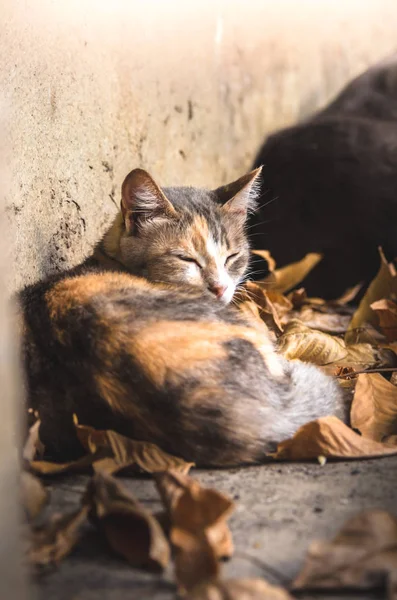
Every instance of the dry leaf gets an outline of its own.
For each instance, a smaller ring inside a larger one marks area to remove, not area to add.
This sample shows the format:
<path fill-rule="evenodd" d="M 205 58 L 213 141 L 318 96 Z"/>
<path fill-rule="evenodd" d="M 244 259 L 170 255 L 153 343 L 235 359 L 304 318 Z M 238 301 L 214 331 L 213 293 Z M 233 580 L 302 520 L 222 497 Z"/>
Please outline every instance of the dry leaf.
<path fill-rule="evenodd" d="M 277 269 L 261 282 L 262 283 L 268 285 L 270 289 L 283 293 L 288 291 L 297 286 L 322 259 L 322 255 L 315 253 L 308 253 L 304 258 L 297 262 L 288 265 L 279 269 Z"/>
<path fill-rule="evenodd" d="M 300 309 L 306 302 L 308 298 L 307 299 L 307 294 L 305 288 L 302 287 L 295 290 L 294 290 L 288 294 L 288 298 L 292 304 L 294 309 Z"/>
<path fill-rule="evenodd" d="M 298 359 L 320 365 L 324 365 L 337 362 L 342 362 L 344 357 L 347 356 L 347 351 L 343 341 L 321 332 L 313 330 L 296 320 L 292 320 L 286 327 L 278 342 L 278 349 L 287 359 Z"/>
<path fill-rule="evenodd" d="M 293 600 L 289 593 L 284 589 L 280 587 L 272 585 L 261 579 L 229 579 L 231 580 L 209 582 L 201 584 L 192 590 L 187 597 L 187 600 Z"/>
<path fill-rule="evenodd" d="M 276 264 L 275 260 L 273 258 L 268 250 L 252 250 L 252 254 L 255 254 L 259 256 L 267 262 L 269 271 L 271 273 L 275 270 Z"/>
<path fill-rule="evenodd" d="M 320 312 L 309 305 L 304 305 L 300 311 L 292 311 L 283 318 L 282 323 L 283 325 L 290 320 L 297 319 L 303 323 L 308 327 L 322 332 L 336 335 L 345 333 L 347 329 L 351 319 L 350 315 L 339 314 L 334 312 Z"/>
<path fill-rule="evenodd" d="M 25 471 L 21 473 L 21 499 L 23 507 L 29 520 L 34 520 L 41 512 L 48 501 L 49 497 L 49 492 L 35 476 L 28 472 Z"/>
<path fill-rule="evenodd" d="M 104 532 L 109 544 L 116 553 L 123 556 L 133 566 L 145 567 L 154 571 L 161 571 L 167 566 L 170 556 L 169 546 L 162 529 L 155 517 L 139 504 L 121 483 L 109 475 L 98 473 L 92 478 L 88 487 L 86 501 L 92 511 L 92 516 Z"/>
<path fill-rule="evenodd" d="M 29 468 L 38 475 L 43 476 L 53 476 L 67 473 L 92 471 L 93 461 L 97 459 L 95 455 L 86 455 L 74 461 L 64 463 L 60 463 L 48 461 L 31 461 L 29 464 Z"/>
<path fill-rule="evenodd" d="M 371 440 L 356 433 L 335 416 L 329 416 L 320 418 L 304 425 L 298 430 L 292 438 L 278 444 L 277 452 L 271 455 L 274 459 L 283 460 L 302 460 L 315 459 L 319 456 L 324 456 L 328 458 L 341 458 L 348 459 L 373 458 L 388 455 L 397 454 L 397 447 Z"/>
<path fill-rule="evenodd" d="M 281 318 L 292 310 L 293 306 L 291 301 L 284 295 L 277 291 L 271 290 L 267 290 L 267 296 L 270 301 L 275 308 L 280 319 Z"/>
<path fill-rule="evenodd" d="M 293 584 L 293 589 L 298 590 L 314 589 L 319 590 L 369 590 L 381 587 L 388 590 L 388 600 L 397 600 L 397 519 L 383 510 L 370 510 L 362 513 L 349 520 L 332 542 L 314 542 L 309 549 L 305 565 Z"/>
<path fill-rule="evenodd" d="M 387 348 L 378 348 L 368 344 L 358 344 L 347 346 L 343 340 L 317 330 L 313 330 L 297 320 L 291 320 L 286 326 L 278 341 L 278 349 L 287 359 L 298 359 L 321 366 L 335 364 L 346 366 L 355 366 L 358 370 L 383 366 L 394 366 L 396 362 L 396 357 L 393 351 Z"/>
<path fill-rule="evenodd" d="M 239 309 L 243 314 L 248 323 L 253 327 L 260 330 L 266 335 L 274 336 L 273 332 L 270 330 L 262 319 L 260 315 L 259 309 L 257 304 L 251 300 L 244 300 L 237 305 Z"/>
<path fill-rule="evenodd" d="M 385 436 L 390 436 L 397 433 L 397 388 L 378 373 L 371 374 L 360 374 L 358 378 L 351 410 L 351 423 L 352 427 L 359 430 L 364 436 L 377 441 L 382 441 Z"/>
<path fill-rule="evenodd" d="M 354 300 L 364 284 L 360 283 L 347 289 L 340 297 L 333 301 L 333 304 L 336 304 L 340 306 L 343 306 Z"/>
<path fill-rule="evenodd" d="M 91 427 L 78 424 L 75 419 L 76 432 L 84 448 L 93 455 L 103 457 L 99 460 L 95 459 L 93 466 L 96 472 L 114 473 L 127 468 L 150 473 L 172 469 L 186 474 L 194 464 L 169 454 L 162 450 L 155 444 L 133 440 L 110 430 L 96 430 Z"/>
<path fill-rule="evenodd" d="M 54 515 L 46 525 L 32 532 L 31 546 L 28 551 L 28 559 L 31 564 L 36 567 L 40 567 L 56 565 L 67 555 L 71 552 L 80 538 L 81 534 L 81 530 L 86 521 L 88 512 L 88 506 L 82 506 L 80 509 L 69 514 L 63 515 Z"/>
<path fill-rule="evenodd" d="M 379 249 L 381 264 L 378 273 L 368 288 L 358 307 L 353 317 L 345 337 L 346 344 L 352 343 L 356 341 L 371 342 L 364 330 L 358 339 L 355 330 L 364 326 L 368 323 L 374 326 L 378 326 L 378 318 L 375 312 L 372 310 L 371 305 L 376 301 L 384 299 L 393 299 L 397 294 L 397 276 L 396 271 L 393 265 L 388 263 L 381 249 Z"/>
<path fill-rule="evenodd" d="M 386 299 L 382 299 L 372 303 L 371 308 L 378 316 L 379 322 L 379 326 L 389 342 L 397 341 L 397 305 L 396 303 Z"/>
<path fill-rule="evenodd" d="M 42 457 L 44 454 L 44 447 L 41 441 L 39 435 L 39 431 L 41 422 L 39 419 L 30 427 L 27 439 L 26 439 L 23 451 L 23 459 L 29 461 L 33 460 L 37 457 Z"/>
<path fill-rule="evenodd" d="M 357 371 L 358 370 L 381 367 L 395 367 L 397 358 L 394 352 L 388 348 L 381 348 L 365 343 L 358 343 L 346 347 L 347 353 L 346 357 L 342 360 L 342 364 L 348 366 L 353 365 Z"/>
<path fill-rule="evenodd" d="M 283 330 L 279 315 L 276 308 L 270 299 L 265 288 L 261 284 L 260 282 L 253 282 L 249 281 L 245 283 L 242 299 L 246 301 L 247 300 L 256 304 L 259 310 L 260 317 L 270 329 L 279 332 Z"/>
<path fill-rule="evenodd" d="M 217 576 L 219 571 L 218 558 L 231 556 L 233 549 L 231 534 L 226 522 L 234 507 L 233 502 L 228 498 L 216 490 L 201 487 L 199 483 L 186 475 L 169 471 L 155 474 L 155 480 L 164 504 L 169 512 L 171 524 L 170 538 L 175 551 L 175 572 L 180 590 L 190 590 L 200 582 Z"/>

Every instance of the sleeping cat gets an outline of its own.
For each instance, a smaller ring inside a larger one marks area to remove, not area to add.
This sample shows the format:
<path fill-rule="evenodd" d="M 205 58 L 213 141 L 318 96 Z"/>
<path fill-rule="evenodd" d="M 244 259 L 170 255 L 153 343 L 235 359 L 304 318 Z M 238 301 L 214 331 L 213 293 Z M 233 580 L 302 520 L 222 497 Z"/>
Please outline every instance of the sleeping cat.
<path fill-rule="evenodd" d="M 73 431 L 72 416 L 76 414 L 79 421 L 101 429 L 112 429 L 135 439 L 156 443 L 165 450 L 202 466 L 225 466 L 261 462 L 276 443 L 291 436 L 302 424 L 321 416 L 344 413 L 339 386 L 314 366 L 285 360 L 275 352 L 266 329 L 248 322 L 236 308 L 227 306 L 244 274 L 248 261 L 248 244 L 244 230 L 248 211 L 253 207 L 258 170 L 229 185 L 212 192 L 190 188 L 173 188 L 161 190 L 146 172 L 137 169 L 129 175 L 123 185 L 121 212 L 91 258 L 73 270 L 28 287 L 20 295 L 22 318 L 22 346 L 30 407 L 39 411 L 42 422 L 40 434 L 49 455 L 60 460 L 78 456 L 82 451 Z"/>
<path fill-rule="evenodd" d="M 148 173 L 140 169 L 133 170 L 126 178 L 122 187 L 121 209 L 110 229 L 96 248 L 93 260 L 107 268 L 127 271 L 155 282 L 166 282 L 190 285 L 209 290 L 217 299 L 226 304 L 231 301 L 237 287 L 245 275 L 249 259 L 249 246 L 245 230 L 247 215 L 254 208 L 259 168 L 230 184 L 212 191 L 190 187 L 168 188 L 161 190 Z"/>
<path fill-rule="evenodd" d="M 382 245 L 390 261 L 397 257 L 397 58 L 395 56 L 370 69 L 350 83 L 331 104 L 308 120 L 270 135 L 260 150 L 254 164 L 263 166 L 263 195 L 260 201 L 261 209 L 251 217 L 252 244 L 258 249 L 267 246 L 280 266 L 299 259 L 308 252 L 324 253 L 324 258 L 304 282 L 309 294 L 334 299 L 347 288 L 361 281 L 367 285 L 379 268 L 378 246 Z"/>

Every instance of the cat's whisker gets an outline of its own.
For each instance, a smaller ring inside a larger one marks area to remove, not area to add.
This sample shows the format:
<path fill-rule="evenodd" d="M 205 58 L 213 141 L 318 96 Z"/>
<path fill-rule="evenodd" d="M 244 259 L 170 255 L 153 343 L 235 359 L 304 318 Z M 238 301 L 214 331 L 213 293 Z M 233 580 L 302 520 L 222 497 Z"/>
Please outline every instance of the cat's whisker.
<path fill-rule="evenodd" d="M 258 223 L 253 224 L 246 227 L 246 231 L 250 231 L 249 230 L 259 226 L 273 222 L 277 220 L 277 218 L 272 218 L 274 219 L 270 219 L 262 221 Z"/>
<path fill-rule="evenodd" d="M 276 196 L 266 202 L 261 205 L 260 205 L 256 208 L 256 212 L 260 211 L 261 210 L 275 201 L 279 199 L 279 196 Z"/>

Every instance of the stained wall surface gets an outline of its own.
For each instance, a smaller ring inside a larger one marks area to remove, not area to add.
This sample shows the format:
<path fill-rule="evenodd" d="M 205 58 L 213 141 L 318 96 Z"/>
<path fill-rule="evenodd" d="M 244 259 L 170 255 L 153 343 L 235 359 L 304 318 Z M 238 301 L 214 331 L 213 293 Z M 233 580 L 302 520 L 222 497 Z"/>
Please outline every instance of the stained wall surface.
<path fill-rule="evenodd" d="M 396 49 L 397 7 L 395 0 L 278 0 L 214 1 L 140 0 L 39 0 L 3 0 L 1 11 L 0 62 L 0 89 L 2 112 L 9 128 L 8 234 L 13 240 L 16 260 L 11 283 L 13 289 L 77 262 L 87 253 L 117 209 L 121 181 L 130 169 L 139 166 L 149 169 L 162 185 L 185 184 L 216 186 L 247 170 L 264 135 L 272 130 L 306 116 L 327 101 L 351 77 Z"/>

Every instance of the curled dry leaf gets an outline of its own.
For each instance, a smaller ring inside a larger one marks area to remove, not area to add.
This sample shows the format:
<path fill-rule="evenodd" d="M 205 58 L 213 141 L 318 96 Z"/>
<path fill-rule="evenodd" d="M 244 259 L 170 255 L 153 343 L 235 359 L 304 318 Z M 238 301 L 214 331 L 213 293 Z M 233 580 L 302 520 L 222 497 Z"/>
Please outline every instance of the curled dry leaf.
<path fill-rule="evenodd" d="M 363 458 L 374 458 L 388 455 L 397 454 L 397 447 L 382 443 L 363 437 L 356 433 L 335 416 L 328 416 L 313 421 L 302 426 L 292 438 L 278 444 L 277 452 L 271 455 L 274 459 L 283 460 L 302 460 L 315 459 L 319 456 L 330 458 L 358 459 Z"/>
<path fill-rule="evenodd" d="M 254 301 L 250 300 L 244 300 L 237 305 L 239 309 L 243 314 L 248 323 L 254 328 L 264 332 L 266 336 L 267 335 L 274 336 L 274 333 L 270 330 L 262 319 L 260 315 L 259 309 L 257 305 Z"/>
<path fill-rule="evenodd" d="M 379 249 L 381 265 L 378 273 L 368 288 L 357 309 L 353 316 L 352 320 L 346 333 L 345 340 L 347 344 L 359 341 L 368 342 L 372 341 L 365 332 L 365 329 L 357 335 L 357 331 L 368 323 L 374 326 L 378 326 L 378 318 L 375 312 L 372 310 L 371 305 L 378 300 L 395 298 L 397 294 L 397 274 L 393 264 L 387 262 L 382 250 Z"/>
<path fill-rule="evenodd" d="M 192 590 L 187 597 L 187 600 L 292 600 L 292 596 L 284 589 L 280 587 L 272 585 L 261 579 L 233 579 L 222 581 L 214 581 L 201 584 Z"/>
<path fill-rule="evenodd" d="M 175 568 L 176 576 L 180 590 L 190 590 L 199 583 L 217 576 L 219 571 L 218 558 L 231 556 L 233 549 L 231 534 L 226 522 L 234 507 L 233 501 L 216 490 L 201 487 L 198 482 L 187 476 L 176 472 L 169 471 L 155 474 L 155 480 L 164 504 L 169 513 L 171 525 L 170 538 L 175 551 Z"/>
<path fill-rule="evenodd" d="M 394 367 L 397 363 L 397 356 L 390 348 L 382 348 L 366 343 L 358 343 L 346 347 L 347 351 L 347 356 L 343 359 L 342 364 L 348 366 L 353 366 L 356 370 L 360 370 L 372 368 L 387 367 Z"/>
<path fill-rule="evenodd" d="M 93 463 L 96 459 L 96 455 L 86 455 L 74 461 L 64 463 L 60 463 L 42 460 L 43 461 L 30 461 L 29 466 L 30 470 L 36 474 L 42 476 L 51 476 L 60 475 L 65 473 L 84 472 L 91 471 Z"/>
<path fill-rule="evenodd" d="M 363 285 L 362 283 L 359 283 L 347 289 L 346 290 L 341 296 L 332 302 L 334 304 L 341 306 L 343 306 L 354 300 L 361 289 Z"/>
<path fill-rule="evenodd" d="M 283 329 L 278 312 L 276 307 L 270 299 L 266 290 L 260 282 L 254 282 L 248 281 L 245 285 L 245 297 L 250 301 L 255 303 L 259 309 L 259 313 L 261 318 L 269 328 L 278 332 L 282 331 Z"/>
<path fill-rule="evenodd" d="M 377 314 L 379 321 L 379 326 L 389 342 L 397 341 L 397 304 L 391 300 L 383 299 L 372 303 L 370 306 L 373 311 Z"/>
<path fill-rule="evenodd" d="M 93 468 L 97 472 L 115 473 L 126 468 L 149 473 L 171 469 L 184 473 L 188 472 L 195 463 L 189 463 L 178 457 L 171 455 L 160 449 L 157 445 L 147 442 L 136 441 L 109 430 L 96 430 L 91 427 L 78 424 L 75 418 L 76 433 L 85 450 L 96 457 L 93 463 Z"/>
<path fill-rule="evenodd" d="M 397 388 L 378 373 L 371 374 L 360 374 L 358 378 L 351 410 L 351 423 L 352 427 L 359 430 L 363 436 L 367 437 L 373 440 L 382 441 L 386 436 L 390 436 L 397 433 Z"/>
<path fill-rule="evenodd" d="M 268 289 L 271 289 L 283 293 L 288 291 L 295 287 L 304 280 L 304 279 L 315 266 L 319 263 L 322 258 L 322 254 L 310 253 L 299 261 L 288 265 L 279 269 L 274 270 L 268 277 L 263 280 L 263 283 L 268 285 Z"/>
<path fill-rule="evenodd" d="M 285 316 L 282 321 L 283 325 L 287 320 L 297 319 L 303 323 L 308 327 L 322 332 L 336 335 L 340 334 L 344 334 L 349 324 L 351 319 L 350 315 L 339 314 L 334 312 L 319 312 L 308 305 L 302 307 L 300 311 L 293 311 Z"/>
<path fill-rule="evenodd" d="M 375 589 L 381 587 L 388 591 L 387 596 L 389 600 L 396 600 L 397 580 L 397 519 L 383 510 L 369 510 L 356 516 L 347 522 L 332 542 L 314 542 L 309 549 L 305 564 L 301 572 L 293 583 L 293 590 L 306 590 L 310 589 L 325 590 Z"/>
<path fill-rule="evenodd" d="M 83 526 L 86 522 L 88 513 L 88 506 L 82 506 L 81 508 L 66 515 L 54 515 L 43 527 L 33 530 L 31 538 L 31 544 L 27 554 L 27 558 L 32 566 L 37 567 L 53 566 L 58 564 L 67 555 L 71 552 L 80 538 Z"/>
<path fill-rule="evenodd" d="M 104 532 L 109 544 L 116 553 L 124 557 L 128 562 L 134 566 L 144 567 L 154 571 L 161 571 L 167 566 L 170 556 L 170 548 L 160 525 L 153 515 L 140 505 L 121 483 L 109 475 L 98 473 L 92 478 L 87 490 L 85 502 L 91 509 L 92 518 L 96 521 Z"/>
<path fill-rule="evenodd" d="M 300 309 L 305 304 L 308 299 L 307 294 L 305 288 L 302 287 L 295 290 L 294 290 L 288 294 L 288 298 L 292 304 L 294 310 L 295 309 Z"/>
<path fill-rule="evenodd" d="M 22 505 L 29 520 L 34 520 L 41 512 L 48 501 L 49 497 L 49 492 L 35 476 L 28 472 L 25 471 L 21 473 L 21 497 Z"/>
<path fill-rule="evenodd" d="M 267 262 L 268 268 L 270 273 L 271 273 L 275 270 L 276 264 L 274 258 L 273 258 L 268 250 L 254 250 L 253 249 L 252 254 L 260 256 L 263 259 Z"/>
<path fill-rule="evenodd" d="M 316 330 L 311 329 L 297 320 L 290 320 L 278 341 L 278 349 L 287 359 L 298 359 L 321 366 L 333 364 L 354 366 L 359 370 L 372 367 L 391 366 L 396 365 L 396 356 L 393 351 L 387 348 L 378 348 L 369 344 L 358 344 L 346 346 L 344 340 Z"/>
<path fill-rule="evenodd" d="M 279 292 L 272 290 L 268 290 L 267 293 L 268 298 L 272 303 L 276 310 L 279 317 L 281 318 L 292 310 L 293 306 L 291 301 L 285 296 Z"/>
<path fill-rule="evenodd" d="M 337 362 L 342 362 L 347 353 L 344 342 L 327 334 L 311 329 L 297 320 L 291 320 L 285 328 L 284 332 L 279 339 L 278 346 L 280 352 L 288 359 L 298 359 L 320 365 L 324 365 Z"/>

